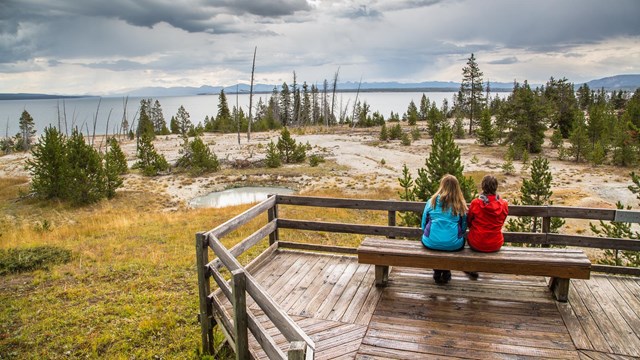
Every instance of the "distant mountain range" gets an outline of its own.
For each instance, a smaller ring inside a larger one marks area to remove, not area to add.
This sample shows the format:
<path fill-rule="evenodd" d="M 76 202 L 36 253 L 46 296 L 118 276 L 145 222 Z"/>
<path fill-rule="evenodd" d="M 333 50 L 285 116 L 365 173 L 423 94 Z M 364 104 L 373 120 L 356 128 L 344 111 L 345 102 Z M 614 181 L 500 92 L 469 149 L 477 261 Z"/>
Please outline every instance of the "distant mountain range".
<path fill-rule="evenodd" d="M 460 88 L 460 83 L 455 82 L 428 81 L 416 83 L 382 82 L 364 82 L 360 84 L 356 82 L 346 82 L 337 84 L 337 92 L 353 92 L 358 90 L 365 92 L 383 91 L 388 92 L 454 92 Z M 174 96 L 186 96 L 219 94 L 222 89 L 228 94 L 243 93 L 249 93 L 251 87 L 245 83 L 226 87 L 205 85 L 198 87 L 147 87 L 124 92 L 110 94 L 109 96 L 151 97 Z M 591 89 L 620 90 L 634 91 L 640 87 L 640 74 L 630 74 L 628 75 L 619 75 L 593 80 L 586 83 Z M 16 94 L 0 94 L 0 100 L 39 99 L 83 97 L 90 96 L 70 96 L 20 93 Z M 254 93 L 271 93 L 275 87 L 280 91 L 281 84 L 276 85 L 270 84 L 254 84 Z M 511 91 L 514 83 L 498 82 L 490 82 L 491 91 Z M 576 89 L 583 83 L 574 83 Z M 323 84 L 316 84 L 321 90 Z M 539 84 L 529 84 L 533 86 L 539 86 Z"/>

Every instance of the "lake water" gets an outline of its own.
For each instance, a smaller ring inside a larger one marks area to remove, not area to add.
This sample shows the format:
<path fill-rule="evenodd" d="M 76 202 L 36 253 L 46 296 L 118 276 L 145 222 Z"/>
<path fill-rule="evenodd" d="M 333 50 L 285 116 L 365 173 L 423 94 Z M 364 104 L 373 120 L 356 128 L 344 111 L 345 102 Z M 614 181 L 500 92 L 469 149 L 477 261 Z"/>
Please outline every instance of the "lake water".
<path fill-rule="evenodd" d="M 242 187 L 238 188 L 228 189 L 223 191 L 213 192 L 203 196 L 192 199 L 189 203 L 189 207 L 200 208 L 206 207 L 215 208 L 219 208 L 229 206 L 261 202 L 267 199 L 268 195 L 274 194 L 283 195 L 288 195 L 293 193 L 294 191 L 288 188 L 276 187 Z"/>
<path fill-rule="evenodd" d="M 96 134 L 104 134 L 107 130 L 107 122 L 109 126 L 108 133 L 115 133 L 123 117 L 124 98 L 118 97 L 108 97 L 102 98 L 93 97 L 89 98 L 76 98 L 61 100 L 50 99 L 42 100 L 0 100 L 0 137 L 4 137 L 8 126 L 8 134 L 13 137 L 19 130 L 18 124 L 22 111 L 26 109 L 34 119 L 38 137 L 47 125 L 58 126 L 58 107 L 61 115 L 66 108 L 67 127 L 70 133 L 73 126 L 81 127 L 86 135 L 87 128 L 92 134 L 94 121 L 97 111 Z M 165 119 L 168 123 L 181 105 L 189 112 L 191 120 L 194 124 L 202 123 L 206 115 L 213 116 L 217 115 L 218 95 L 200 95 L 192 96 L 157 97 L 162 107 Z M 391 111 L 401 114 L 405 113 L 411 100 L 419 107 L 423 92 L 365 92 L 358 94 L 358 100 L 368 102 L 371 112 L 379 111 L 385 118 L 389 117 Z M 348 109 L 347 114 L 351 114 L 357 93 L 336 93 L 335 107 L 336 117 L 341 106 Z M 237 104 L 248 114 L 249 94 L 242 93 L 237 96 L 233 94 L 228 94 L 227 99 L 230 109 Z M 440 107 L 445 98 L 452 105 L 455 92 L 425 92 L 426 96 Z M 132 124 L 140 103 L 141 97 L 130 97 L 126 107 L 127 121 Z M 255 94 L 253 101 L 254 107 L 260 98 L 266 103 L 272 94 Z M 62 128 L 64 133 L 65 126 L 62 121 Z"/>

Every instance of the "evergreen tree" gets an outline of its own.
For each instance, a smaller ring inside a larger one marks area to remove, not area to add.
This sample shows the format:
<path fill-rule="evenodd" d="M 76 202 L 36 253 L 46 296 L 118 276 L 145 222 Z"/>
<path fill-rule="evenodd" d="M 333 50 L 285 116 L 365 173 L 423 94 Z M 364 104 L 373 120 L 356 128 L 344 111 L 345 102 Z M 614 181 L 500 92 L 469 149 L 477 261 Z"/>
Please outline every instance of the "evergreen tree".
<path fill-rule="evenodd" d="M 554 130 L 550 139 L 551 145 L 552 148 L 556 149 L 563 145 L 563 138 L 561 133 L 559 129 L 554 129 Z"/>
<path fill-rule="evenodd" d="M 558 80 L 551 77 L 547 84 L 544 93 L 544 97 L 550 107 L 550 113 L 551 127 L 555 128 L 559 128 L 562 134 L 563 138 L 567 138 L 571 131 L 574 120 L 580 111 L 578 105 L 575 95 L 573 84 L 565 78 Z"/>
<path fill-rule="evenodd" d="M 144 136 L 150 137 L 151 139 L 155 139 L 155 133 L 153 124 L 151 120 L 145 107 L 141 105 L 137 131 L 136 135 L 140 138 Z M 141 100 L 141 103 L 145 101 Z"/>
<path fill-rule="evenodd" d="M 401 138 L 401 144 L 404 146 L 410 146 L 411 144 L 411 140 L 408 134 L 406 133 L 402 133 Z"/>
<path fill-rule="evenodd" d="M 122 151 L 116 138 L 112 137 L 108 141 L 109 148 L 104 157 L 104 165 L 106 181 L 106 196 L 109 198 L 113 198 L 116 193 L 116 189 L 123 185 L 123 181 L 122 174 L 125 174 L 128 170 L 126 159 L 124 154 Z"/>
<path fill-rule="evenodd" d="M 483 93 L 484 91 L 482 78 L 483 74 L 480 70 L 476 61 L 473 52 L 468 60 L 466 66 L 462 69 L 463 77 L 460 90 L 463 96 L 462 106 L 469 118 L 469 134 L 473 133 L 473 127 L 479 116 L 484 103 Z"/>
<path fill-rule="evenodd" d="M 586 110 L 592 105 L 593 101 L 593 96 L 592 92 L 589 87 L 586 83 L 582 84 L 577 91 L 576 95 L 578 103 L 579 108 L 584 111 L 585 110 Z"/>
<path fill-rule="evenodd" d="M 416 123 L 419 117 L 418 110 L 413 100 L 411 100 L 408 106 L 407 111 L 407 120 L 409 125 L 412 126 L 416 125 Z"/>
<path fill-rule="evenodd" d="M 640 239 L 640 232 L 634 231 L 631 223 L 614 221 L 606 223 L 600 219 L 599 226 L 590 223 L 591 230 L 600 237 L 617 238 L 636 240 Z M 609 265 L 621 266 L 640 267 L 640 251 L 634 251 L 626 250 L 622 251 L 605 249 L 604 252 L 604 258 L 597 261 L 601 263 Z M 633 185 L 628 187 L 631 192 L 635 194 L 638 200 L 640 200 L 640 177 L 633 172 L 630 174 Z M 631 206 L 624 206 L 619 200 L 616 205 L 617 210 L 631 210 Z"/>
<path fill-rule="evenodd" d="M 55 198 L 64 199 L 66 194 L 68 164 L 66 160 L 66 140 L 63 135 L 53 125 L 45 128 L 44 133 L 40 138 L 31 151 L 32 155 L 31 159 L 27 160 L 27 168 L 31 175 L 31 188 L 34 193 L 41 198 L 50 199 Z"/>
<path fill-rule="evenodd" d="M 87 204 L 95 202 L 99 200 L 107 195 L 107 180 L 101 156 L 94 147 L 86 143 L 82 134 L 75 128 L 67 142 L 66 151 L 66 158 L 68 165 L 66 181 L 67 181 L 67 191 L 66 198 L 77 204 Z"/>
<path fill-rule="evenodd" d="M 585 159 L 587 154 L 590 152 L 591 147 L 586 127 L 582 113 L 576 115 L 569 138 L 570 147 L 569 148 L 569 154 L 574 157 L 575 161 L 579 162 Z"/>
<path fill-rule="evenodd" d="M 283 126 L 286 127 L 290 125 L 292 117 L 292 113 L 291 96 L 290 91 L 288 85 L 284 81 L 280 94 L 280 120 Z"/>
<path fill-rule="evenodd" d="M 544 141 L 544 132 L 546 128 L 544 121 L 546 117 L 546 112 L 540 101 L 540 97 L 535 93 L 531 89 L 526 81 L 523 86 L 515 85 L 513 92 L 510 96 L 508 108 L 509 116 L 512 120 L 511 131 L 508 135 L 507 141 L 514 146 L 517 155 L 522 153 L 522 150 L 526 150 L 530 153 L 539 153 L 542 149 L 542 145 Z"/>
<path fill-rule="evenodd" d="M 304 82 L 302 88 L 303 90 L 302 95 L 302 99 L 300 119 L 300 123 L 303 125 L 307 125 L 311 123 L 312 107 L 308 86 L 306 82 Z"/>
<path fill-rule="evenodd" d="M 461 112 L 457 111 L 456 112 L 456 116 L 454 122 L 453 133 L 454 131 L 454 136 L 456 139 L 460 139 L 464 138 L 465 134 L 465 133 L 463 125 L 463 119 L 461 115 Z"/>
<path fill-rule="evenodd" d="M 154 125 L 154 130 L 157 135 L 167 135 L 168 133 L 166 123 L 161 106 L 160 102 L 156 99 L 152 106 L 150 110 L 150 116 L 152 121 Z"/>
<path fill-rule="evenodd" d="M 638 159 L 637 148 L 634 143 L 632 125 L 629 121 L 627 121 L 623 118 L 615 122 L 613 130 L 612 147 L 613 145 L 613 162 L 615 165 L 628 167 L 635 165 Z"/>
<path fill-rule="evenodd" d="M 399 193 L 400 199 L 406 201 L 416 201 L 415 195 L 415 191 L 414 182 L 408 168 L 406 164 L 403 164 L 402 177 L 398 179 L 400 186 L 402 189 Z M 414 226 L 420 224 L 420 214 L 413 212 L 400 212 L 399 214 L 403 224 L 410 226 Z"/>
<path fill-rule="evenodd" d="M 511 175 L 515 173 L 515 169 L 513 163 L 514 154 L 514 150 L 512 146 L 509 146 L 504 158 L 505 162 L 501 165 L 501 167 L 503 171 L 506 175 Z"/>
<path fill-rule="evenodd" d="M 464 169 L 460 159 L 460 150 L 453 140 L 453 136 L 449 127 L 445 126 L 432 140 L 432 150 L 425 162 L 425 168 L 418 169 L 418 176 L 415 181 L 416 186 L 415 191 L 416 199 L 422 201 L 426 201 L 436 192 L 442 177 L 447 174 L 451 174 L 457 178 L 459 182 L 466 200 L 470 202 L 476 193 L 474 181 L 471 177 L 464 177 L 463 173 Z"/>
<path fill-rule="evenodd" d="M 286 127 L 281 130 L 281 134 L 278 140 L 277 147 L 280 154 L 280 157 L 284 163 L 299 163 L 304 161 L 306 157 L 306 147 L 302 144 L 297 144 L 295 140 L 291 136 L 289 131 Z"/>
<path fill-rule="evenodd" d="M 444 115 L 436 106 L 435 102 L 433 102 L 430 107 L 427 118 L 427 130 L 429 135 L 433 138 L 435 134 L 439 132 L 445 124 L 445 120 Z"/>
<path fill-rule="evenodd" d="M 162 154 L 157 153 L 150 137 L 148 135 L 141 137 L 141 139 L 137 153 L 138 161 L 134 164 L 133 168 L 141 169 L 144 175 L 149 176 L 154 176 L 161 172 L 169 169 L 169 165 L 165 158 Z"/>
<path fill-rule="evenodd" d="M 109 137 L 108 143 L 109 149 L 105 156 L 105 160 L 107 160 L 111 162 L 117 174 L 122 175 L 128 173 L 128 167 L 126 157 L 119 144 L 118 140 L 114 137 Z"/>
<path fill-rule="evenodd" d="M 217 129 L 220 131 L 227 133 L 235 131 L 233 124 L 231 113 L 224 90 L 223 88 L 220 92 L 218 102 L 218 109 L 216 117 Z"/>
<path fill-rule="evenodd" d="M 478 130 L 477 131 L 477 142 L 484 146 L 489 146 L 495 142 L 495 131 L 492 124 L 491 119 L 491 114 L 489 108 L 483 108 L 482 114 Z"/>
<path fill-rule="evenodd" d="M 383 124 L 380 131 L 379 140 L 382 141 L 387 141 L 389 140 L 389 136 L 386 124 Z"/>
<path fill-rule="evenodd" d="M 170 122 L 170 129 L 172 134 L 180 134 L 180 127 L 177 120 L 175 116 L 172 116 Z"/>
<path fill-rule="evenodd" d="M 272 168 L 276 168 L 281 166 L 281 160 L 280 153 L 278 150 L 276 145 L 272 141 L 268 144 L 267 148 L 266 163 L 267 167 Z"/>
<path fill-rule="evenodd" d="M 421 98 L 419 112 L 418 111 L 418 116 L 420 121 L 424 121 L 428 119 L 427 118 L 430 106 L 430 102 L 429 100 L 424 93 L 423 93 Z"/>
<path fill-rule="evenodd" d="M 31 147 L 32 141 L 31 139 L 36 133 L 34 120 L 32 116 L 24 109 L 19 120 L 19 127 L 22 140 L 20 146 L 21 144 L 20 150 L 24 151 L 28 151 Z"/>
<path fill-rule="evenodd" d="M 199 175 L 206 172 L 214 172 L 219 170 L 220 165 L 217 157 L 202 140 L 198 135 L 191 141 L 186 140 L 185 151 L 182 156 L 178 161 L 176 165 L 189 170 L 194 175 Z"/>
<path fill-rule="evenodd" d="M 398 123 L 397 123 L 393 126 L 392 126 L 389 132 L 389 139 L 392 140 L 398 140 L 401 138 L 402 134 L 402 128 L 400 124 Z"/>
<path fill-rule="evenodd" d="M 589 155 L 589 161 L 594 165 L 600 165 L 604 163 L 605 157 L 606 156 L 605 149 L 601 142 L 597 141 L 590 154 Z"/>
<path fill-rule="evenodd" d="M 190 115 L 182 105 L 179 108 L 175 118 L 178 125 L 179 133 L 183 136 L 188 136 L 189 132 L 193 127 L 193 125 L 190 119 Z"/>
<path fill-rule="evenodd" d="M 552 174 L 549 168 L 549 163 L 546 158 L 538 157 L 532 161 L 531 172 L 531 179 L 524 179 L 520 191 L 521 195 L 519 200 L 514 200 L 514 205 L 552 205 L 550 198 L 553 193 L 551 190 Z M 541 232 L 541 218 L 535 217 L 518 217 L 520 218 L 508 220 L 506 227 L 507 231 L 518 232 Z M 559 228 L 565 223 L 561 218 L 551 218 L 550 225 L 550 232 L 557 233 Z"/>

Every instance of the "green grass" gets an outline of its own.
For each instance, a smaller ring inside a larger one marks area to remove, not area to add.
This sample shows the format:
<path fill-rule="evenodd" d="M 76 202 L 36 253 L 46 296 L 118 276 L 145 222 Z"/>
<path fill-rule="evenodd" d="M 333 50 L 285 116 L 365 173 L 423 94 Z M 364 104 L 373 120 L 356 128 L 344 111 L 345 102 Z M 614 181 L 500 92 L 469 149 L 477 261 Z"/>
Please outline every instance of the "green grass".
<path fill-rule="evenodd" d="M 26 251 L 45 245 L 73 255 L 66 264 L 62 261 L 27 271 L 0 276 L 0 359 L 44 359 L 89 358 L 130 359 L 134 358 L 193 359 L 200 345 L 200 329 L 197 319 L 198 308 L 197 277 L 195 265 L 195 232 L 211 229 L 244 211 L 249 206 L 240 206 L 221 209 L 192 209 L 167 212 L 161 208 L 168 200 L 156 194 L 140 192 L 121 192 L 115 199 L 81 208 L 74 208 L 62 203 L 19 198 L 26 189 L 26 179 L 1 179 L 0 184 L 0 248 L 3 252 Z M 359 223 L 386 223 L 386 213 L 380 212 L 314 209 L 306 207 L 291 208 L 282 206 L 282 214 L 288 217 Z M 284 239 L 355 247 L 360 239 L 351 235 L 302 232 L 287 232 L 281 235 Z M 222 238 L 228 249 L 266 223 L 265 215 Z M 357 195 L 362 198 L 393 198 L 393 191 L 376 189 L 375 193 Z M 264 241 L 239 259 L 247 263 L 269 244 Z M 347 197 L 335 189 L 308 195 Z"/>

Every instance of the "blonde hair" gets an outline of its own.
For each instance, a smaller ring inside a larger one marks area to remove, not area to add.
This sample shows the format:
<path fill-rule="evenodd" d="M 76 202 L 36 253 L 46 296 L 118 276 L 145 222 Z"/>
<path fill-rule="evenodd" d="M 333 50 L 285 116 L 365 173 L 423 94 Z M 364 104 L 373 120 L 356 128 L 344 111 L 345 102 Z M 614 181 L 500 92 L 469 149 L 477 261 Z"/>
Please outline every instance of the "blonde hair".
<path fill-rule="evenodd" d="M 450 209 L 454 215 L 464 215 L 467 211 L 467 206 L 457 178 L 448 174 L 441 179 L 439 187 L 435 194 L 430 199 L 432 208 L 435 208 L 438 196 L 440 197 L 443 211 Z"/>

